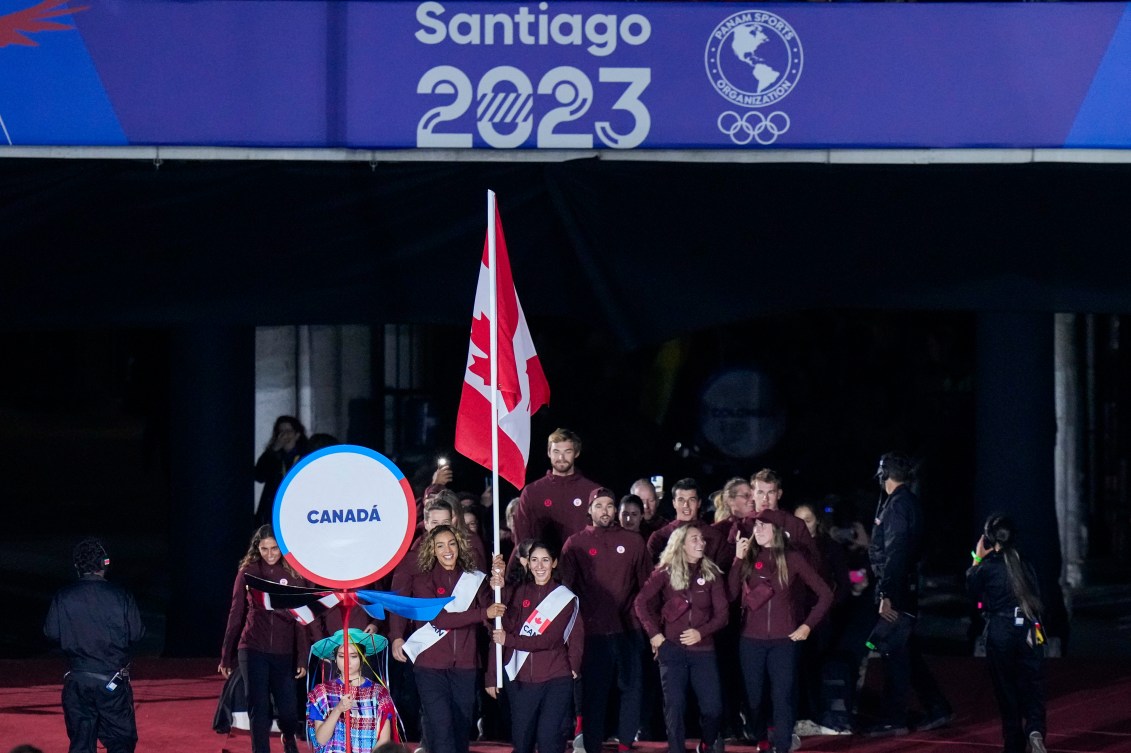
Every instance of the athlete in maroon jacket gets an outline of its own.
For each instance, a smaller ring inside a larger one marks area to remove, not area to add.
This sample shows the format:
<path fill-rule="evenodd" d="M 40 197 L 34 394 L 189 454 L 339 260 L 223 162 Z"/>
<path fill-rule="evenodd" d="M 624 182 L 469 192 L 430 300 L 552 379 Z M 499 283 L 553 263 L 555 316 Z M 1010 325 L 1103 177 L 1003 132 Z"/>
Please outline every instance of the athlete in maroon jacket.
<path fill-rule="evenodd" d="M 519 504 L 515 512 L 513 533 L 516 543 L 528 539 L 538 539 L 552 547 L 562 548 L 569 536 L 583 529 L 589 524 L 588 501 L 590 493 L 599 486 L 576 470 L 575 462 L 581 451 L 581 439 L 567 429 L 558 429 L 549 436 L 547 453 L 552 466 L 545 476 L 527 485 L 522 491 Z"/>
<path fill-rule="evenodd" d="M 652 533 L 666 525 L 670 520 L 658 512 L 660 500 L 655 487 L 649 478 L 641 478 L 634 482 L 630 489 L 630 493 L 639 497 L 643 506 L 643 514 L 640 525 L 640 531 L 646 542 Z"/>
<path fill-rule="evenodd" d="M 586 753 L 600 753 L 604 735 L 605 712 L 614 680 L 620 689 L 618 736 L 625 748 L 634 740 L 639 722 L 642 685 L 640 655 L 643 649 L 643 638 L 633 611 L 633 600 L 648 578 L 651 569 L 642 538 L 615 525 L 616 510 L 613 492 L 599 487 L 590 494 L 589 508 L 592 524 L 567 539 L 561 558 L 561 579 L 579 598 L 586 634 L 583 663 L 582 728 Z"/>
<path fill-rule="evenodd" d="M 677 528 L 687 523 L 693 523 L 701 528 L 706 545 L 706 556 L 714 561 L 725 543 L 722 533 L 699 518 L 701 495 L 698 483 L 693 479 L 685 477 L 672 486 L 672 496 L 676 519 L 657 530 L 648 538 L 647 547 L 652 562 L 657 562 L 666 545 L 669 538 Z"/>
<path fill-rule="evenodd" d="M 767 520 L 785 512 L 766 510 L 756 516 L 753 539 L 738 538 L 735 560 L 730 570 L 729 586 L 732 597 L 740 600 L 742 611 L 742 632 L 738 649 L 751 711 L 757 715 L 760 706 L 765 675 L 769 675 L 773 704 L 773 745 L 779 751 L 791 750 L 795 718 L 794 703 L 798 652 L 797 642 L 808 638 L 812 630 L 824 617 L 832 603 L 832 595 L 828 586 L 803 555 L 787 547 L 782 529 Z M 799 584 L 804 584 L 817 598 L 805 615 L 801 613 L 810 600 L 805 598 Z"/>
<path fill-rule="evenodd" d="M 696 750 L 700 753 L 713 749 L 718 739 L 723 709 L 720 680 L 714 644 L 714 635 L 728 623 L 729 611 L 723 572 L 704 555 L 705 541 L 700 528 L 687 523 L 672 534 L 656 569 L 635 601 L 636 611 L 660 665 L 669 753 L 683 753 L 685 749 L 684 719 L 687 705 L 687 689 L 689 685 L 694 689 L 700 710 L 701 742 Z"/>
<path fill-rule="evenodd" d="M 508 606 L 502 628 L 492 631 L 492 642 L 504 646 L 512 724 L 512 740 L 515 753 L 533 753 L 536 743 L 539 751 L 559 753 L 563 746 L 562 731 L 570 712 L 573 695 L 573 680 L 579 675 L 584 633 L 577 596 L 553 578 L 558 561 L 545 544 L 535 542 L 529 550 L 523 582 L 503 588 L 503 602 Z M 494 696 L 499 685 L 495 661 L 488 662 L 486 681 L 488 695 Z"/>
<path fill-rule="evenodd" d="M 424 726 L 430 753 L 468 753 L 470 728 L 475 699 L 478 656 L 476 630 L 487 620 L 504 614 L 505 606 L 490 603 L 486 574 L 475 569 L 473 557 L 465 539 L 449 526 L 440 525 L 431 530 L 421 544 L 419 559 L 421 572 L 413 577 L 408 595 L 429 598 L 450 596 L 456 599 L 428 623 L 410 622 L 396 614 L 389 615 L 393 657 L 399 662 L 413 659 L 413 671 L 424 712 Z"/>
<path fill-rule="evenodd" d="M 228 678 L 237 664 L 245 681 L 253 753 L 268 753 L 271 722 L 270 698 L 273 698 L 283 739 L 285 753 L 297 753 L 296 733 L 298 728 L 297 707 L 294 678 L 303 678 L 306 673 L 306 659 L 309 645 L 306 631 L 288 611 L 266 609 L 246 586 L 244 580 L 245 573 L 286 585 L 305 586 L 307 582 L 296 574 L 282 558 L 272 526 L 264 524 L 253 535 L 248 552 L 240 563 L 233 589 L 231 605 L 221 653 L 219 672 Z"/>
<path fill-rule="evenodd" d="M 771 521 L 782 529 L 787 542 L 805 556 L 811 566 L 818 572 L 822 570 L 821 555 L 818 547 L 803 521 L 790 514 L 787 518 L 784 513 L 781 518 L 776 518 Z M 777 511 L 783 494 L 780 475 L 768 468 L 764 468 L 751 477 L 751 484 L 754 495 L 754 514 L 767 510 Z"/>
<path fill-rule="evenodd" d="M 726 519 L 713 523 L 711 527 L 717 531 L 721 538 L 717 554 L 717 563 L 724 571 L 728 570 L 734 558 L 736 542 L 739 537 L 748 538 L 752 535 L 754 520 L 754 497 L 751 485 L 745 478 L 736 477 L 727 481 L 722 490 L 721 501 L 727 505 L 730 515 Z"/>

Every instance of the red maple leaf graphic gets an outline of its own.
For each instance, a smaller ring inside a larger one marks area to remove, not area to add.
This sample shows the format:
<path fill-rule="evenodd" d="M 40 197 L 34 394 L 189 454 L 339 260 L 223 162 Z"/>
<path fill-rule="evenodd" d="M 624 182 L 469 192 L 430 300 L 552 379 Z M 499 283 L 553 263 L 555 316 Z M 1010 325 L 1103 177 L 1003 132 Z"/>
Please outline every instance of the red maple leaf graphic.
<path fill-rule="evenodd" d="M 30 46 L 38 46 L 37 42 L 25 35 L 46 31 L 60 31 L 73 29 L 73 26 L 45 19 L 69 15 L 86 10 L 88 6 L 73 8 L 59 8 L 66 4 L 67 0 L 44 0 L 37 5 L 0 17 L 0 48 L 11 45 Z"/>
<path fill-rule="evenodd" d="M 473 357 L 473 362 L 468 370 L 480 377 L 487 386 L 491 384 L 490 361 L 490 319 L 484 314 L 473 318 L 471 330 L 471 341 L 477 349 L 487 355 L 482 357 L 477 355 Z"/>
<path fill-rule="evenodd" d="M 471 332 L 471 340 L 475 347 L 487 355 L 483 356 L 474 356 L 469 371 L 479 376 L 489 388 L 491 384 L 490 347 L 490 335 L 491 321 L 485 313 L 473 318 Z M 504 373 L 509 363 L 513 371 L 514 363 L 513 346 L 506 332 L 499 332 L 498 347 L 500 351 L 499 393 L 508 411 L 512 411 L 519 401 L 517 374 Z"/>

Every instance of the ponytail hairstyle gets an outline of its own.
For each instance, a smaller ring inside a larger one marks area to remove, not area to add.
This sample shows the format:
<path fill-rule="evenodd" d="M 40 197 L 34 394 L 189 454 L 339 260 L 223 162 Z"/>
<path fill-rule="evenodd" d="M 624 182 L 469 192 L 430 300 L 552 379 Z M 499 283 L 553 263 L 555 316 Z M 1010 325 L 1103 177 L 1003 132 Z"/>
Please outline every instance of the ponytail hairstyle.
<path fill-rule="evenodd" d="M 987 520 L 984 526 L 984 544 L 988 549 L 1000 544 L 1000 552 L 1006 565 L 1009 580 L 1012 591 L 1026 617 L 1032 621 L 1037 621 L 1042 606 L 1039 598 L 1036 594 L 1026 571 L 1026 567 L 1015 547 L 1015 531 L 1013 523 L 1008 516 L 1001 514 L 993 514 Z"/>
<path fill-rule="evenodd" d="M 786 546 L 784 534 L 781 528 L 767 521 L 758 521 L 773 528 L 772 539 L 768 548 L 773 552 L 779 585 L 786 587 L 789 583 L 789 571 L 786 556 Z M 763 548 L 757 543 L 752 534 L 745 557 L 742 562 L 742 571 L 743 579 L 746 580 L 754 569 L 755 560 Z"/>

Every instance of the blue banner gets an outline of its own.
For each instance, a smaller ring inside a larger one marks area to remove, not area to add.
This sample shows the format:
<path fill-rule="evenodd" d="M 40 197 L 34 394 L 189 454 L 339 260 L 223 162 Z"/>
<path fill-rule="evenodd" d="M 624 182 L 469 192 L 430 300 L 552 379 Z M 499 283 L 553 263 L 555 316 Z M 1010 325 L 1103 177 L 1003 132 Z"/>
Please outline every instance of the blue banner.
<path fill-rule="evenodd" d="M 0 145 L 149 145 L 484 149 L 741 149 L 790 148 L 1131 147 L 1131 32 L 1127 3 L 817 4 L 514 2 L 309 2 L 286 0 L 75 0 L 0 0 Z"/>

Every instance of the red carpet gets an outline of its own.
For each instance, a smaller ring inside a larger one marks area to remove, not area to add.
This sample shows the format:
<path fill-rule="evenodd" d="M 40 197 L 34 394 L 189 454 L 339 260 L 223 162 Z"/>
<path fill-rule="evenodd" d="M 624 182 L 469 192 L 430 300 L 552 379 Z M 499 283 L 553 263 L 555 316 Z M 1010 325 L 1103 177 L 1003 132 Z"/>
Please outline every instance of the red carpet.
<path fill-rule="evenodd" d="M 135 663 L 134 686 L 140 740 L 138 753 L 250 753 L 250 739 L 242 732 L 227 738 L 210 730 L 221 683 L 213 660 L 142 659 Z M 1066 659 L 1049 661 L 1048 749 L 1057 753 L 1131 753 L 1131 665 L 1125 660 L 1110 662 Z M 949 729 L 894 739 L 869 741 L 854 737 L 805 738 L 801 750 L 877 753 L 912 750 L 927 753 L 996 753 L 1001 747 L 996 710 L 986 669 L 980 660 L 969 658 L 932 658 L 932 663 L 959 716 Z M 63 753 L 68 746 L 59 703 L 62 663 L 55 661 L 0 662 L 0 753 L 20 743 L 32 743 L 47 753 Z M 506 753 L 510 746 L 475 742 L 471 748 L 478 753 Z M 658 753 L 666 747 L 659 743 L 643 743 L 637 748 L 648 753 Z M 750 753 L 750 746 L 730 745 L 728 751 Z M 272 751 L 282 751 L 276 739 Z"/>

